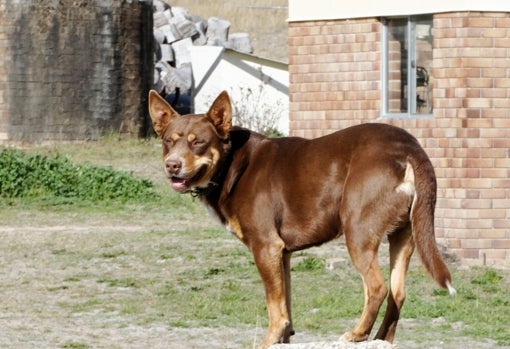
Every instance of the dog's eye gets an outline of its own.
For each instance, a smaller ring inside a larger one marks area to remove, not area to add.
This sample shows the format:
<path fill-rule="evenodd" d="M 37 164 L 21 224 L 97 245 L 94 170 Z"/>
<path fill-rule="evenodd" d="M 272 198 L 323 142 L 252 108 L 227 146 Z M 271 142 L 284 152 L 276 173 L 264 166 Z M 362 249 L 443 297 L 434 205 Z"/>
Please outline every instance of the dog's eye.
<path fill-rule="evenodd" d="M 200 147 L 204 145 L 205 145 L 206 142 L 204 140 L 196 139 L 192 142 L 192 146 L 195 147 Z"/>

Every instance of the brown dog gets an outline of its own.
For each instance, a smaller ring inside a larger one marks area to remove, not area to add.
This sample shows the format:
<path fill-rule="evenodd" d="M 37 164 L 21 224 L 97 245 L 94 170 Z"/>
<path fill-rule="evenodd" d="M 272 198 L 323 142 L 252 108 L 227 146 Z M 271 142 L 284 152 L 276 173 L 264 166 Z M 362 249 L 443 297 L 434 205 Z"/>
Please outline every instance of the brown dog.
<path fill-rule="evenodd" d="M 367 124 L 353 127 L 313 140 L 290 137 L 274 139 L 231 125 L 232 112 L 230 99 L 226 91 L 220 94 L 206 114 L 180 116 L 154 90 L 149 93 L 149 109 L 155 131 L 162 138 L 164 167 L 174 191 L 193 193 L 215 212 L 223 224 L 251 250 L 265 288 L 269 325 L 262 347 L 281 342 L 287 343 L 293 332 L 291 313 L 290 259 L 292 252 L 318 245 L 343 235 L 351 258 L 364 283 L 365 299 L 363 312 L 356 326 L 341 337 L 348 341 L 363 341 L 368 339 L 381 305 L 388 293 L 386 314 L 375 338 L 392 342 L 405 296 L 405 277 L 415 245 L 425 267 L 437 283 L 454 294 L 450 274 L 436 246 L 433 223 L 436 197 L 436 180 L 431 162 L 415 138 L 402 129 L 383 124 Z M 378 263 L 378 249 L 383 236 L 388 236 L 391 268 L 389 294 Z"/>

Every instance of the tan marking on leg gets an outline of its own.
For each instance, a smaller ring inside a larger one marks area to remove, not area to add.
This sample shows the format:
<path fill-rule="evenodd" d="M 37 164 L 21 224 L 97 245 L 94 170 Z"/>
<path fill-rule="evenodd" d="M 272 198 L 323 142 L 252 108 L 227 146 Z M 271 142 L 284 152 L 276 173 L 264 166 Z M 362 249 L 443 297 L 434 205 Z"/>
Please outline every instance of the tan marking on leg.
<path fill-rule="evenodd" d="M 235 236 L 241 240 L 244 238 L 242 230 L 239 220 L 238 221 L 237 217 L 234 216 L 230 218 L 229 218 L 226 225 L 227 230 L 234 234 Z"/>

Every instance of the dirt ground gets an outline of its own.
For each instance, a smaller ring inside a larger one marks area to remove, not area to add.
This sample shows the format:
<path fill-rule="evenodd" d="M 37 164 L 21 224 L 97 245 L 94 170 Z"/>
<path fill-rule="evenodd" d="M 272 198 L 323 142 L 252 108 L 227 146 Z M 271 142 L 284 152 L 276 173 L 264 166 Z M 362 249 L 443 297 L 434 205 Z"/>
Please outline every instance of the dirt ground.
<path fill-rule="evenodd" d="M 96 258 L 71 260 L 66 258 L 63 252 L 71 246 L 80 246 L 84 250 L 93 250 L 109 243 L 114 234 L 141 234 L 154 228 L 155 223 L 147 222 L 134 223 L 129 221 L 91 222 L 85 219 L 77 224 L 72 222 L 72 217 L 61 218 L 58 225 L 54 224 L 51 216 L 43 219 L 26 218 L 17 224 L 0 224 L 0 348 L 6 349 L 95 348 L 198 348 L 253 348 L 262 339 L 265 330 L 259 326 L 232 325 L 231 327 L 209 328 L 173 328 L 163 322 L 154 321 L 140 324 L 128 315 L 112 311 L 86 311 L 76 312 L 63 310 L 62 304 L 71 303 L 79 296 L 79 290 L 72 290 L 63 280 L 71 280 L 78 275 L 100 273 L 107 269 L 116 267 Z M 438 339 L 421 339 L 419 344 L 408 340 L 396 340 L 397 348 L 422 349 L 509 348 L 498 346 L 491 341 L 483 342 L 468 341 L 453 330 L 447 344 Z M 294 343 L 338 340 L 338 335 L 320 336 L 298 332 L 293 339 Z M 406 339 L 406 332 L 420 325 L 419 321 L 403 319 L 397 334 Z M 90 283 L 84 278 L 82 287 L 98 294 L 105 292 L 103 284 Z M 119 286 L 115 291 L 122 294 L 131 290 Z M 195 222 L 198 226 L 212 224 L 208 222 Z M 437 319 L 437 327 L 442 325 L 441 319 Z"/>

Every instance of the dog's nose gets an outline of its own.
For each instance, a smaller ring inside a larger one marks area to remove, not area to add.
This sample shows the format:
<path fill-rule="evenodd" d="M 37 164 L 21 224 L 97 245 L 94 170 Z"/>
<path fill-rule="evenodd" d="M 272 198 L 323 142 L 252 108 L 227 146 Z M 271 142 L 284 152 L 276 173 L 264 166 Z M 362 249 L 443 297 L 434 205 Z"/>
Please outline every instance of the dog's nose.
<path fill-rule="evenodd" d="M 166 168 L 168 171 L 169 172 L 173 174 L 177 173 L 182 167 L 182 163 L 180 160 L 176 159 L 168 159 L 165 163 Z"/>

